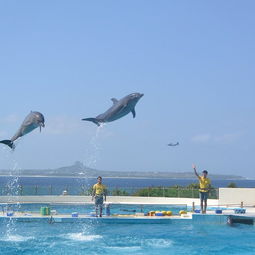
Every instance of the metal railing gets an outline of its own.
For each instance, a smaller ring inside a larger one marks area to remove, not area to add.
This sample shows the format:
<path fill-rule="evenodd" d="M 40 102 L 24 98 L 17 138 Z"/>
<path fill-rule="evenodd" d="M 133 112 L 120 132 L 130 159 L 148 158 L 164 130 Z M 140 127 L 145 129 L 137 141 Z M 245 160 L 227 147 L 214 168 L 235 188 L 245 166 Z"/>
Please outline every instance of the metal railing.
<path fill-rule="evenodd" d="M 199 198 L 199 188 L 175 187 L 114 187 L 108 188 L 107 194 L 113 196 L 133 196 L 156 197 L 160 197 L 195 198 Z M 18 195 L 22 196 L 31 195 L 62 195 L 64 190 L 69 195 L 91 195 L 92 189 L 91 187 L 83 186 L 56 186 L 50 185 L 46 186 L 36 185 L 17 185 L 16 187 L 0 186 L 0 195 L 5 196 Z M 209 198 L 213 199 L 217 199 L 219 196 L 219 188 L 212 188 L 209 193 Z"/>

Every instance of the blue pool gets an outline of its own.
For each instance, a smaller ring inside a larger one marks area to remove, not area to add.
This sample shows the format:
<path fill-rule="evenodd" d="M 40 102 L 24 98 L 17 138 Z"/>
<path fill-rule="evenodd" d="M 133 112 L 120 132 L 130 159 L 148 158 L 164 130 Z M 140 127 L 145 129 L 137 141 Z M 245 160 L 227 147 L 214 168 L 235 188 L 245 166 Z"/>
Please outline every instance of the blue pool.
<path fill-rule="evenodd" d="M 244 225 L 236 225 L 232 227 L 225 225 L 202 225 L 180 220 L 181 221 L 175 221 L 171 224 L 154 224 L 150 225 L 146 224 L 80 224 L 61 223 L 49 224 L 35 222 L 27 223 L 12 223 L 6 224 L 0 223 L 0 254 L 10 255 L 19 254 L 39 255 L 44 254 L 64 255 L 99 254 L 116 254 L 120 255 L 125 254 L 183 254 L 188 255 L 197 254 L 255 254 L 255 232 L 254 226 Z"/>
<path fill-rule="evenodd" d="M 224 224 L 211 224 L 205 221 L 200 221 L 198 216 L 198 221 L 186 220 L 174 220 L 167 224 L 126 224 L 122 223 L 116 224 L 110 224 L 91 222 L 56 223 L 50 224 L 45 222 L 17 222 L 11 219 L 0 221 L 0 254 L 7 255 L 27 255 L 53 255 L 71 255 L 108 254 L 115 255 L 134 254 L 132 255 L 163 254 L 198 255 L 202 254 L 215 255 L 219 254 L 223 255 L 230 254 L 255 254 L 255 227 L 252 225 L 245 225 L 235 224 L 231 226 Z M 145 205 L 141 207 L 140 205 L 113 205 L 112 209 L 114 213 L 122 213 L 127 214 L 135 211 L 162 210 L 171 210 L 176 213 L 181 209 L 186 209 L 179 206 L 165 206 L 161 205 L 153 206 Z M 72 213 L 74 210 L 80 213 L 87 213 L 94 209 L 91 205 L 50 205 L 60 213 Z M 37 212 L 43 204 L 31 205 L 11 206 L 14 210 Z"/>

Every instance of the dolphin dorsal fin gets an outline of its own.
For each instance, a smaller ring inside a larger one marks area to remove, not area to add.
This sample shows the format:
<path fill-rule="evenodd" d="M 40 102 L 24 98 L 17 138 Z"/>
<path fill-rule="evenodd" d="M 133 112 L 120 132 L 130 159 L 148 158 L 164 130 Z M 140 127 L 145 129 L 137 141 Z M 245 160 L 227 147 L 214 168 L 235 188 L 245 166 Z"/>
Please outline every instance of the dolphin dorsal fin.
<path fill-rule="evenodd" d="M 115 104 L 119 101 L 115 98 L 111 98 L 111 99 L 113 103 L 114 104 Z"/>

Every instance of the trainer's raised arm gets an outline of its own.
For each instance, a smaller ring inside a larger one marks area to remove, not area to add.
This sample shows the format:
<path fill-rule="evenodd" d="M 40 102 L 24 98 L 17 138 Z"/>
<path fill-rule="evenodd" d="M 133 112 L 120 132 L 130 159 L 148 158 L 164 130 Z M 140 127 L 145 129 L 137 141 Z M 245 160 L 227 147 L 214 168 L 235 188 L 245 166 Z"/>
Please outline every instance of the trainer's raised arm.
<path fill-rule="evenodd" d="M 196 170 L 196 165 L 194 164 L 192 164 L 192 168 L 194 169 L 194 172 L 197 177 L 199 177 L 199 176 Z"/>

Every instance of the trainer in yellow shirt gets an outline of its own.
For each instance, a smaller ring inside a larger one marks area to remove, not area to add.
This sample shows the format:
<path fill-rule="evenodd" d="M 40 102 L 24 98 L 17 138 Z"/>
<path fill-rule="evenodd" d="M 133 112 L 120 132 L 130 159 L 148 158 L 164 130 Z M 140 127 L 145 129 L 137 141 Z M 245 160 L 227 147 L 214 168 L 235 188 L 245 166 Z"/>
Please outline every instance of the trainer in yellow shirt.
<path fill-rule="evenodd" d="M 211 182 L 209 178 L 202 176 L 198 176 L 200 187 L 199 191 L 202 192 L 209 192 L 209 190 Z M 205 173 L 206 175 L 209 173 L 205 170 L 204 169 L 203 174 Z"/>
<path fill-rule="evenodd" d="M 95 196 L 102 196 L 104 195 L 106 190 L 106 186 L 102 184 L 98 183 L 94 185 L 93 188 L 93 189 Z"/>
<path fill-rule="evenodd" d="M 92 202 L 95 198 L 95 205 L 96 217 L 98 217 L 98 208 L 99 210 L 99 216 L 102 217 L 102 212 L 104 199 L 106 202 L 106 195 L 107 189 L 106 191 L 106 186 L 102 184 L 102 178 L 100 175 L 97 179 L 98 182 L 93 186 L 92 193 Z"/>
<path fill-rule="evenodd" d="M 205 170 L 202 172 L 202 176 L 199 176 L 196 170 L 196 167 L 193 163 L 193 167 L 195 175 L 198 177 L 199 181 L 200 190 L 199 188 L 200 194 L 200 200 L 201 210 L 203 214 L 206 213 L 207 205 L 207 201 L 209 193 L 210 187 L 211 182 L 209 178 L 207 178 L 208 173 L 209 172 Z"/>

